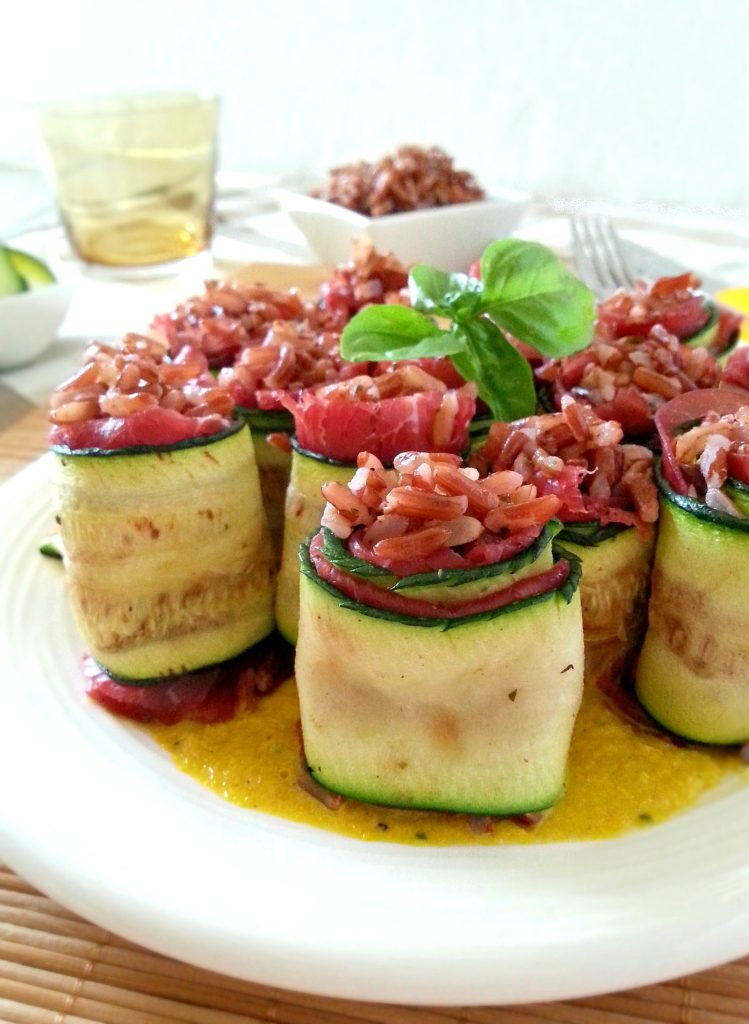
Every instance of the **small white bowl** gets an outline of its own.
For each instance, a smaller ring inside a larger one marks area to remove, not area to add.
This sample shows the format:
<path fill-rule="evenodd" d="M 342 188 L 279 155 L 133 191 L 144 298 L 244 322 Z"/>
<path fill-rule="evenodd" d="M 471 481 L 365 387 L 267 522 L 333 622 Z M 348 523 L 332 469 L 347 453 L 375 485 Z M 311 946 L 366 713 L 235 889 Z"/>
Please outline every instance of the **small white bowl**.
<path fill-rule="evenodd" d="M 67 313 L 72 296 L 72 284 L 58 282 L 47 285 L 43 285 L 22 293 L 0 297 L 0 370 L 13 369 L 30 363 L 46 350 L 53 340 Z"/>
<path fill-rule="evenodd" d="M 467 272 L 470 265 L 492 241 L 508 236 L 518 225 L 529 204 L 529 196 L 518 192 L 498 191 L 486 200 L 374 217 L 367 217 L 338 205 L 320 200 L 303 193 L 279 189 L 274 192 L 281 207 L 306 238 L 309 245 L 324 264 L 334 266 L 351 260 L 353 239 L 369 238 L 379 252 L 393 252 L 403 263 L 426 262 L 445 270 Z"/>

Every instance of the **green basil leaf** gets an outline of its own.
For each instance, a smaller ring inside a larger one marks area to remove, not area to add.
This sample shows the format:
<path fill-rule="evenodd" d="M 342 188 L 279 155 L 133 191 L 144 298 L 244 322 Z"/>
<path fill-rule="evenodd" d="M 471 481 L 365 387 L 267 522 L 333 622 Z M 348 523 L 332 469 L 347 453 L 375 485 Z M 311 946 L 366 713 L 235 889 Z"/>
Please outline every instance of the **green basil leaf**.
<path fill-rule="evenodd" d="M 553 551 L 555 560 L 562 558 L 566 559 L 569 563 L 570 567 L 570 571 L 566 581 L 559 589 L 567 604 L 571 602 L 578 587 L 582 576 L 582 561 L 577 555 L 572 553 L 561 544 L 553 542 Z"/>
<path fill-rule="evenodd" d="M 472 359 L 468 352 L 468 344 L 463 334 L 459 331 L 453 331 L 461 340 L 461 348 L 451 354 L 451 360 L 456 370 L 466 381 L 477 380 L 478 365 Z"/>
<path fill-rule="evenodd" d="M 479 397 L 485 401 L 496 420 L 509 421 L 531 415 L 535 412 L 536 400 L 532 371 L 528 362 L 507 340 L 493 323 L 485 319 L 476 319 L 471 325 L 464 325 L 467 341 L 467 354 L 473 369 L 471 377 L 478 385 Z M 453 357 L 457 369 L 466 377 L 464 372 Z"/>
<path fill-rule="evenodd" d="M 340 349 L 344 358 L 354 362 L 370 360 L 405 359 L 451 355 L 459 344 L 451 333 L 444 331 L 426 316 L 408 307 L 397 305 L 372 305 L 358 312 L 346 326 L 342 334 Z"/>
<path fill-rule="evenodd" d="M 476 305 L 476 299 L 481 293 L 481 282 L 460 273 L 449 273 L 425 264 L 416 264 L 409 273 L 409 296 L 413 307 L 424 312 L 430 312 L 448 316 L 456 309 Z"/>
<path fill-rule="evenodd" d="M 551 251 L 540 244 L 505 238 L 490 245 L 483 254 L 481 264 L 483 287 L 482 311 L 496 324 L 520 340 L 532 345 L 546 356 L 558 357 L 584 348 L 592 339 L 595 314 L 595 296 Z"/>
<path fill-rule="evenodd" d="M 322 531 L 323 537 L 322 554 L 331 564 L 345 572 L 363 577 L 387 577 L 389 582 L 396 583 L 398 579 L 382 567 L 357 558 L 349 553 L 343 542 L 328 529 L 323 526 Z"/>

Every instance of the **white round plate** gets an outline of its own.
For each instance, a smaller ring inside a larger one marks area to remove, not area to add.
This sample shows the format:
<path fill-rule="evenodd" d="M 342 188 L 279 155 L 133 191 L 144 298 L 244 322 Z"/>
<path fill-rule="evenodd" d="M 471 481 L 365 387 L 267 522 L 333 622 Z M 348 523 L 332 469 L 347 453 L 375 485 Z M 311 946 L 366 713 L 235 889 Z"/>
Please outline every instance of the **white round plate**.
<path fill-rule="evenodd" d="M 726 795 L 662 825 L 613 841 L 520 847 L 422 849 L 353 841 L 229 805 L 180 774 L 144 736 L 86 700 L 79 675 L 79 642 L 65 605 L 61 566 L 36 554 L 38 542 L 50 527 L 50 465 L 45 457 L 0 488 L 0 856 L 40 888 L 84 916 L 129 939 L 197 965 L 261 983 L 332 996 L 414 1004 L 491 1004 L 571 998 L 646 984 L 702 969 L 749 953 L 749 788 Z"/>

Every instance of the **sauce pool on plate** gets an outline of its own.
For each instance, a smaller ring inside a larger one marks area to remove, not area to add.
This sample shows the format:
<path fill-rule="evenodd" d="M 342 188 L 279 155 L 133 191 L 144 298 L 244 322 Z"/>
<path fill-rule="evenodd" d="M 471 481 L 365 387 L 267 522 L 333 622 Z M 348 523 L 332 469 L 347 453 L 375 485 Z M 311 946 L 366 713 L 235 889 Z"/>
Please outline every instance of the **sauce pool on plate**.
<path fill-rule="evenodd" d="M 739 780 L 746 770 L 736 749 L 676 745 L 665 736 L 647 732 L 629 721 L 609 703 L 589 678 L 572 740 L 565 797 L 532 829 L 512 820 L 494 820 L 491 833 L 471 830 L 468 816 L 393 809 L 346 800 L 337 810 L 331 810 L 299 787 L 298 700 L 291 678 L 249 710 L 240 713 L 229 722 L 211 725 L 188 721 L 172 726 L 145 726 L 146 731 L 171 756 L 175 766 L 221 797 L 242 807 L 362 840 L 431 845 L 537 843 L 614 838 L 630 830 L 652 826 L 692 806 L 724 780 Z"/>

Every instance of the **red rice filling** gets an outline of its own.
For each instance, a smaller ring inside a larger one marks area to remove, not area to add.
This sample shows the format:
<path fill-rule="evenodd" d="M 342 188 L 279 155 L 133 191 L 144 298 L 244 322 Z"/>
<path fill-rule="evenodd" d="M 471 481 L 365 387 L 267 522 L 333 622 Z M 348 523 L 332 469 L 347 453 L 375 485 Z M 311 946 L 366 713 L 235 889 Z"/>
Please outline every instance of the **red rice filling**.
<path fill-rule="evenodd" d="M 749 484 L 749 405 L 743 405 L 736 412 L 721 415 L 714 411 L 706 415 L 699 424 L 672 439 L 671 448 L 675 459 L 688 485 L 688 494 L 702 498 L 709 507 L 739 517 L 743 515 L 722 488 L 731 477 Z"/>
<path fill-rule="evenodd" d="M 373 454 L 362 451 L 357 460 L 357 470 L 348 486 L 334 481 L 322 487 L 326 503 L 321 522 L 339 538 L 348 541 L 349 550 L 358 557 L 384 566 L 402 577 L 435 568 L 469 567 L 502 560 L 528 546 L 562 505 L 556 494 L 538 495 L 534 484 L 527 484 L 513 471 L 499 471 L 480 480 L 477 469 L 462 466 L 460 456 L 447 453 L 404 452 L 396 457 L 393 470 L 387 470 Z"/>
<path fill-rule="evenodd" d="M 601 418 L 619 421 L 626 436 L 645 436 L 653 433 L 653 415 L 665 402 L 687 391 L 715 386 L 720 376 L 720 368 L 714 356 L 704 348 L 690 348 L 659 326 L 654 326 L 646 338 L 628 337 L 608 340 L 597 337 L 587 349 L 571 356 L 546 361 L 536 371 L 536 379 L 543 384 L 551 386 L 557 407 L 561 407 L 562 396 L 569 395 L 592 407 Z"/>
<path fill-rule="evenodd" d="M 600 419 L 590 407 L 567 396 L 562 396 L 562 412 L 535 416 L 512 423 L 493 423 L 486 443 L 472 456 L 471 461 L 481 474 L 512 471 L 524 485 L 533 485 L 538 495 L 556 494 L 561 502 L 557 515 L 564 523 L 596 519 L 602 523 L 616 522 L 643 527 L 656 521 L 658 514 L 658 499 L 652 471 L 653 456 L 651 450 L 639 445 L 622 443 L 622 429 L 617 422 Z"/>
<path fill-rule="evenodd" d="M 132 424 L 144 419 L 160 426 L 166 436 L 143 440 L 138 443 L 173 443 L 179 440 L 218 433 L 230 425 L 235 404 L 228 390 L 218 384 L 208 369 L 205 355 L 186 345 L 172 361 L 167 358 L 166 348 L 157 341 L 135 334 L 127 334 L 117 346 L 94 342 L 84 351 L 84 367 L 54 390 L 50 399 L 51 443 L 82 447 L 77 439 L 85 437 L 98 442 L 98 447 L 121 447 L 117 437 L 132 435 Z"/>

